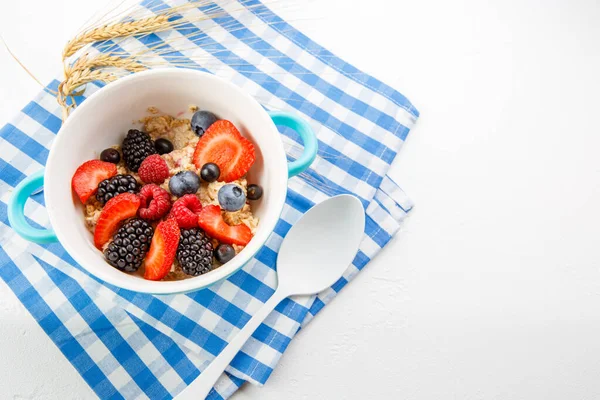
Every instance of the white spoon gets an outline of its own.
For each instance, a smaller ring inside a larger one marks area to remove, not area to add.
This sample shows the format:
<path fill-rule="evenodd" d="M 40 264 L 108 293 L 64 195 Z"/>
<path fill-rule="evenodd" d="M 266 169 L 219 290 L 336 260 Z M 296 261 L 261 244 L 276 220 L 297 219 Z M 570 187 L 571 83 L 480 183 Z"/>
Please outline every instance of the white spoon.
<path fill-rule="evenodd" d="M 356 254 L 364 232 L 365 218 L 363 206 L 356 197 L 348 195 L 339 195 L 314 206 L 290 229 L 281 246 L 277 261 L 278 286 L 275 292 L 226 347 L 200 375 L 200 376 L 177 396 L 177 400 L 205 399 L 215 383 L 252 334 L 277 305 L 288 296 L 314 294 L 326 289 L 335 283 L 351 263 Z"/>

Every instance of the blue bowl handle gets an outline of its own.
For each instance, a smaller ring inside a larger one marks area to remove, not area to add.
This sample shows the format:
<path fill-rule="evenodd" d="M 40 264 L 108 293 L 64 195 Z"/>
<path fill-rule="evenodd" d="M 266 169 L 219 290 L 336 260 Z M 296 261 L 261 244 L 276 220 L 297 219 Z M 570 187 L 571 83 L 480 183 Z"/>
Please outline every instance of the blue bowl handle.
<path fill-rule="evenodd" d="M 44 170 L 42 169 L 21 181 L 14 190 L 8 202 L 8 219 L 11 226 L 15 232 L 25 239 L 35 243 L 50 243 L 58 240 L 53 230 L 49 229 L 38 229 L 31 226 L 25 218 L 24 211 L 25 204 L 27 200 L 34 191 L 42 187 L 44 182 Z"/>
<path fill-rule="evenodd" d="M 304 120 L 290 113 L 278 111 L 272 111 L 268 113 L 276 125 L 288 127 L 297 132 L 303 141 L 304 150 L 301 156 L 293 162 L 288 163 L 288 174 L 290 178 L 299 174 L 306 170 L 312 163 L 315 159 L 317 154 L 318 146 L 317 138 L 309 124 Z"/>

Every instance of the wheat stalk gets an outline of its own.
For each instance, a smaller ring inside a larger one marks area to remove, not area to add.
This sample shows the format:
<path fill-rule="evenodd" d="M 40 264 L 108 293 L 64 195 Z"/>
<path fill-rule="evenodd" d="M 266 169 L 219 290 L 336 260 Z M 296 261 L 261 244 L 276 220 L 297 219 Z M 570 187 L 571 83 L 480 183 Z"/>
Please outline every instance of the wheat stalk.
<path fill-rule="evenodd" d="M 83 69 L 78 69 L 71 72 L 64 81 L 59 84 L 58 89 L 57 99 L 63 110 L 63 120 L 65 120 L 68 116 L 70 109 L 75 107 L 74 98 L 72 104 L 68 105 L 67 98 L 69 97 L 73 98 L 75 90 L 88 83 L 96 81 L 101 81 L 105 83 L 111 82 L 117 79 L 116 75 L 100 70 L 95 70 L 88 68 Z"/>
<path fill-rule="evenodd" d="M 147 69 L 147 67 L 133 59 L 132 57 L 122 57 L 105 54 L 100 54 L 90 58 L 88 53 L 78 58 L 72 65 L 67 67 L 68 75 L 70 75 L 76 71 L 84 69 L 93 69 L 105 67 L 110 67 L 123 69 L 132 72 L 139 72 Z"/>
<path fill-rule="evenodd" d="M 235 33 L 244 29 L 252 29 L 254 23 L 263 24 L 271 24 L 261 19 L 263 13 L 267 16 L 269 11 L 260 10 L 266 3 L 250 4 L 250 0 L 188 0 L 184 3 L 163 7 L 165 3 L 174 3 L 180 0 L 165 0 L 154 4 L 126 6 L 118 11 L 118 6 L 104 13 L 97 20 L 86 23 L 82 31 L 66 44 L 62 54 L 64 78 L 57 93 L 57 99 L 63 110 L 63 120 L 67 117 L 71 109 L 75 107 L 74 97 L 82 93 L 82 86 L 93 81 L 112 82 L 124 74 L 138 72 L 158 66 L 170 65 L 182 67 L 198 68 L 223 65 L 231 67 L 245 64 L 234 51 L 231 56 L 227 54 L 231 49 L 219 48 L 229 41 L 236 42 Z M 151 34 L 170 31 L 159 43 L 152 43 L 146 46 L 139 46 L 138 41 L 129 41 L 133 36 L 140 41 L 147 39 Z M 216 44 L 211 44 L 210 31 L 228 32 L 228 38 Z M 202 27 L 180 35 L 177 30 L 204 21 Z M 180 56 L 175 54 L 186 54 L 188 50 L 193 50 L 204 47 L 205 55 Z M 235 15 L 239 16 L 224 22 L 216 23 L 213 19 Z M 246 15 L 256 19 L 250 25 L 247 21 L 240 26 L 240 22 Z M 274 62 L 282 64 L 286 61 L 276 59 L 284 56 L 270 55 Z M 254 41 L 258 42 L 262 39 L 257 36 L 246 41 L 249 46 Z M 93 45 L 93 51 L 82 53 L 84 49 Z M 118 0 L 122 5 L 128 0 Z M 69 105 L 68 98 L 72 99 Z M 222 54 L 216 59 L 217 54 Z"/>
<path fill-rule="evenodd" d="M 182 0 L 167 0 L 138 4 L 138 0 L 118 0 L 119 5 L 86 22 L 81 32 L 66 44 L 62 54 L 64 78 L 56 91 L 44 89 L 55 95 L 63 110 L 63 120 L 67 118 L 71 109 L 75 107 L 75 97 L 82 94 L 87 83 L 98 81 L 109 83 L 126 74 L 166 65 L 181 67 L 211 69 L 214 73 L 223 72 L 228 74 L 238 66 L 252 65 L 231 44 L 238 43 L 237 32 L 248 31 L 255 37 L 247 37 L 244 44 L 250 48 L 264 39 L 253 32 L 254 24 L 261 26 L 265 24 L 275 26 L 278 22 L 267 21 L 263 16 L 268 17 L 271 11 L 261 7 L 271 7 L 267 0 L 257 4 L 250 0 L 188 0 L 184 4 L 167 4 L 178 3 Z M 174 34 L 165 35 L 159 42 L 140 46 L 137 41 L 128 41 L 133 37 L 140 41 L 148 39 L 149 35 L 172 30 Z M 285 60 L 285 55 L 268 54 L 267 58 L 280 67 L 295 62 Z M 242 73 L 275 74 L 285 71 L 270 71 L 263 67 L 257 70 L 250 69 Z M 40 85 L 44 86 L 19 60 L 6 45 L 10 54 Z M 226 37 L 213 43 L 212 33 L 227 33 Z M 198 28 L 181 35 L 179 29 L 186 29 L 191 24 Z M 217 22 L 213 19 L 232 16 L 231 20 Z M 321 58 L 332 57 L 327 54 L 313 54 Z M 95 50 L 88 52 L 81 51 L 93 45 Z M 293 73 L 299 75 L 311 73 L 302 71 Z M 253 21 L 240 22 L 252 16 Z M 199 48 L 204 51 L 199 54 L 194 51 Z M 281 0 L 271 0 L 278 5 Z M 228 2 L 237 4 L 230 8 Z M 136 3 L 128 6 L 127 1 Z M 198 22 L 205 22 L 199 27 Z"/>
<path fill-rule="evenodd" d="M 72 40 L 68 42 L 63 52 L 64 74 L 64 81 L 60 84 L 57 99 L 63 110 L 63 121 L 68 116 L 71 109 L 75 106 L 74 101 L 69 105 L 66 98 L 74 96 L 74 91 L 86 84 L 94 81 L 111 82 L 117 79 L 116 74 L 102 71 L 102 68 L 111 68 L 122 69 L 133 73 L 148 69 L 142 63 L 138 62 L 132 57 L 121 57 L 109 54 L 101 54 L 91 57 L 87 54 L 82 55 L 73 63 L 69 66 L 68 59 L 86 46 L 95 43 L 122 37 L 128 37 L 135 35 L 163 31 L 169 29 L 169 17 L 165 15 L 158 15 L 153 17 L 149 17 L 134 21 L 114 23 L 91 29 L 78 35 Z"/>
<path fill-rule="evenodd" d="M 148 68 L 131 58 L 125 58 L 103 54 L 90 58 L 88 54 L 84 54 L 71 65 L 65 67 L 65 79 L 59 86 L 57 96 L 58 103 L 63 107 L 63 120 L 67 117 L 70 109 L 75 106 L 74 101 L 70 106 L 67 102 L 66 98 L 76 96 L 75 91 L 80 87 L 86 84 L 97 80 L 108 83 L 117 79 L 116 74 L 103 71 L 97 68 L 111 67 L 126 70 L 132 72 L 139 72 Z"/>
<path fill-rule="evenodd" d="M 85 69 L 80 69 L 73 72 L 66 80 L 61 83 L 62 87 L 60 90 L 60 92 L 67 96 L 74 92 L 78 88 L 83 85 L 87 83 L 95 81 L 110 82 L 116 79 L 116 76 L 107 72 L 100 70 L 95 70 L 87 68 Z"/>
<path fill-rule="evenodd" d="M 154 32 L 159 32 L 169 28 L 169 17 L 166 15 L 157 15 L 157 16 L 145 18 L 138 20 L 125 22 L 121 22 L 110 24 L 95 28 L 78 35 L 72 40 L 68 42 L 63 52 L 63 59 L 69 58 L 82 48 L 91 43 L 109 40 L 120 37 L 127 37 L 140 34 Z"/>

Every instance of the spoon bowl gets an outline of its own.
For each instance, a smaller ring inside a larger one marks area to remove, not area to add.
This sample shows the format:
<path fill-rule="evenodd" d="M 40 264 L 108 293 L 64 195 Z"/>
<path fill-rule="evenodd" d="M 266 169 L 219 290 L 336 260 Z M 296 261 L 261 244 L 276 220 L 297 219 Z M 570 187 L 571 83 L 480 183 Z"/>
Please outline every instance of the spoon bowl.
<path fill-rule="evenodd" d="M 269 300 L 260 308 L 226 347 L 195 380 L 177 396 L 178 400 L 194 400 L 206 398 L 215 383 L 232 360 L 252 334 L 276 306 L 288 296 L 295 295 L 315 294 L 333 285 L 341 276 L 356 255 L 365 227 L 365 217 L 362 203 L 356 197 L 349 195 L 339 195 L 326 200 L 310 209 L 289 231 L 282 243 L 277 261 L 278 287 Z"/>
<path fill-rule="evenodd" d="M 334 284 L 341 276 L 355 256 L 364 232 L 365 216 L 362 204 L 356 197 L 349 195 L 340 195 L 327 200 L 312 208 L 289 230 L 281 246 L 277 260 L 277 269 L 279 284 L 278 289 L 286 291 L 289 295 L 308 294 L 318 293 Z"/>

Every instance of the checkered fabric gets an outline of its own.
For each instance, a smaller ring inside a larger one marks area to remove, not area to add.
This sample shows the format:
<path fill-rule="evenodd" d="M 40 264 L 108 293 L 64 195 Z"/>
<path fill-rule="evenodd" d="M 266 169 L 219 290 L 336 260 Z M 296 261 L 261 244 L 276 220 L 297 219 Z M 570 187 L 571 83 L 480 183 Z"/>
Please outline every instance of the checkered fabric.
<path fill-rule="evenodd" d="M 283 301 L 254 334 L 223 375 L 209 396 L 213 399 L 229 398 L 245 381 L 263 385 L 293 338 L 390 240 L 413 205 L 404 193 L 386 174 L 419 114 L 405 97 L 385 84 L 351 66 L 305 36 L 257 1 L 243 1 L 242 6 L 256 6 L 240 17 L 228 15 L 201 24 L 181 23 L 177 31 L 131 39 L 113 44 L 125 52 L 144 46 L 168 48 L 170 38 L 199 33 L 191 38 L 189 49 L 173 53 L 193 64 L 192 58 L 202 55 L 207 61 L 196 66 L 229 80 L 253 95 L 266 107 L 292 111 L 308 120 L 319 138 L 319 155 L 310 170 L 290 180 L 285 207 L 274 232 L 265 245 L 245 267 L 226 280 L 194 293 L 166 296 L 140 294 L 110 286 L 87 274 L 65 251 L 60 244 L 38 245 L 22 240 L 8 226 L 6 205 L 13 189 L 24 177 L 44 167 L 53 140 L 61 125 L 60 110 L 54 97 L 46 91 L 41 92 L 9 123 L 0 130 L 0 275 L 59 349 L 99 397 L 105 399 L 172 398 L 194 379 L 229 342 L 257 310 L 273 293 L 276 286 L 276 255 L 283 238 L 296 220 L 314 204 L 336 194 L 349 193 L 359 197 L 365 206 L 367 219 L 365 234 L 357 256 L 337 283 L 317 296 L 298 297 Z M 34 226 L 48 226 L 43 194 L 37 194 L 25 205 L 26 216 Z M 291 160 L 301 152 L 300 140 L 294 132 L 281 130 Z M 141 4 L 151 12 L 164 5 L 154 0 Z M 102 85 L 90 84 L 79 102 L 99 89 Z M 47 88 L 56 89 L 59 81 L 52 81 Z M 203 13 L 200 7 L 189 12 Z"/>

